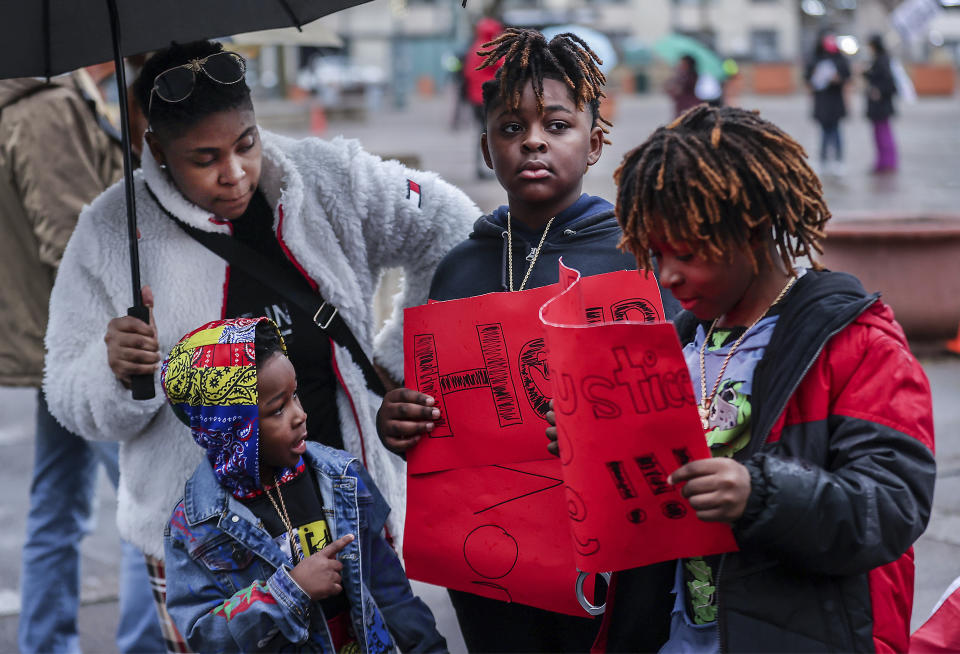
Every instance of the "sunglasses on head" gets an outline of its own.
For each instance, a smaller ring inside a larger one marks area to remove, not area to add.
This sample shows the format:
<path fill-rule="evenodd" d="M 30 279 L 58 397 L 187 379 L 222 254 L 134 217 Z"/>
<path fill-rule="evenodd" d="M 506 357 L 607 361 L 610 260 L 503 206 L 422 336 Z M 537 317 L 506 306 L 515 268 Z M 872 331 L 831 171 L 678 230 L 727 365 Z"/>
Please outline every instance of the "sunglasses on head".
<path fill-rule="evenodd" d="M 167 103 L 181 102 L 189 97 L 195 88 L 197 74 L 201 72 L 215 82 L 226 85 L 239 83 L 245 76 L 245 60 L 234 52 L 222 51 L 203 58 L 193 59 L 186 63 L 166 70 L 156 76 L 151 92 L 148 110 L 148 119 L 151 113 L 154 94 Z"/>

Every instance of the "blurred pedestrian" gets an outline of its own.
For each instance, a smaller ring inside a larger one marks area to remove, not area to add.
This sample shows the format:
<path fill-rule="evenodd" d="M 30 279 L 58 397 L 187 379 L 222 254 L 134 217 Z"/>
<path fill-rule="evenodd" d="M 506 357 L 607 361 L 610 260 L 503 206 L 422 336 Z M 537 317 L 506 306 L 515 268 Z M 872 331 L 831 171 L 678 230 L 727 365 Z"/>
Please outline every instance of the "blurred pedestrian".
<path fill-rule="evenodd" d="M 728 58 L 723 61 L 724 78 L 722 82 L 723 95 L 722 96 L 722 106 L 738 106 L 740 90 L 742 86 L 742 81 L 740 73 L 740 69 L 735 59 Z"/>
<path fill-rule="evenodd" d="M 677 117 L 693 106 L 700 104 L 701 100 L 697 97 L 696 90 L 699 77 L 696 60 L 691 55 L 684 55 L 678 62 L 675 68 L 673 76 L 668 79 L 664 86 L 664 90 L 672 99 L 674 103 L 674 117 Z"/>
<path fill-rule="evenodd" d="M 476 25 L 474 38 L 465 56 L 463 72 L 466 98 L 469 103 L 474 116 L 478 134 L 482 134 L 484 122 L 483 109 L 483 96 L 482 87 L 484 83 L 493 79 L 501 66 L 502 61 L 479 69 L 484 60 L 478 53 L 503 31 L 503 24 L 494 18 L 484 17 L 479 20 Z M 484 162 L 478 139 L 475 154 L 475 170 L 477 178 L 493 178 L 493 173 Z"/>
<path fill-rule="evenodd" d="M 49 297 L 62 255 L 82 208 L 123 175 L 119 133 L 110 121 L 98 84 L 114 73 L 113 63 L 95 65 L 48 81 L 32 78 L 0 80 L 0 214 L 5 238 L 0 239 L 0 313 L 4 337 L 0 341 L 0 385 L 40 388 L 44 365 L 44 338 Z M 114 487 L 119 483 L 117 443 L 90 443 L 60 425 L 49 412 L 45 395 L 38 390 L 35 430 L 35 454 L 22 559 L 20 615 L 18 641 L 20 652 L 80 652 L 77 618 L 80 597 L 80 543 L 92 529 L 97 476 L 102 463 Z M 165 650 L 142 557 L 134 547 L 124 543 L 120 571 L 120 615 L 116 645 L 120 652 L 155 652 Z"/>
<path fill-rule="evenodd" d="M 465 52 L 461 52 L 456 54 L 450 54 L 444 57 L 444 66 L 450 74 L 450 80 L 454 88 L 453 111 L 451 121 L 451 130 L 456 131 L 461 127 L 463 113 L 472 110 L 467 99 L 466 90 L 466 83 L 464 75 L 464 66 Z"/>
<path fill-rule="evenodd" d="M 873 58 L 871 64 L 864 74 L 867 84 L 866 96 L 867 104 L 867 116 L 872 124 L 876 149 L 876 161 L 872 173 L 879 174 L 895 172 L 898 166 L 897 149 L 891 126 L 891 118 L 895 113 L 893 98 L 897 89 L 890 58 L 887 52 L 881 35 L 875 34 L 870 37 L 868 44 Z"/>
<path fill-rule="evenodd" d="M 813 57 L 806 67 L 805 78 L 813 96 L 813 116 L 821 128 L 820 160 L 822 173 L 839 177 L 844 173 L 843 164 L 844 154 L 840 123 L 847 114 L 844 92 L 846 85 L 850 78 L 850 68 L 845 56 L 840 52 L 836 36 L 831 32 L 824 32 L 817 43 Z"/>

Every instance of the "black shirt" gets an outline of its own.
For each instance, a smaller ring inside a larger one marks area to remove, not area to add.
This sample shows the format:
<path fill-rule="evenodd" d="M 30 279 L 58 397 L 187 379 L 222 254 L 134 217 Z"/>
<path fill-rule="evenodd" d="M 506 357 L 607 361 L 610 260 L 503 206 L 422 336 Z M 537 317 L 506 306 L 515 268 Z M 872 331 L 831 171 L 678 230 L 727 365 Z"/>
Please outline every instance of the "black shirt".
<path fill-rule="evenodd" d="M 241 500 L 262 523 L 264 527 L 285 553 L 291 550 L 285 526 L 277 508 L 285 508 L 299 544 L 299 550 L 305 558 L 319 551 L 332 541 L 327 522 L 323 500 L 319 492 L 312 469 L 308 465 L 306 470 L 293 479 L 247 500 Z M 344 592 L 320 601 L 325 616 L 329 619 L 348 609 L 349 605 Z M 278 496 L 278 491 L 282 493 L 282 505 Z M 269 491 L 273 502 L 266 496 Z"/>
<path fill-rule="evenodd" d="M 298 307 L 288 302 L 276 291 L 245 271 L 235 266 L 230 268 L 225 317 L 247 317 L 266 316 L 278 324 L 298 378 L 298 393 L 307 417 L 309 438 L 335 448 L 343 448 L 336 402 L 337 379 L 333 371 L 329 340 L 316 326 L 308 315 Z M 306 291 L 314 293 L 313 288 L 284 253 L 273 230 L 273 214 L 262 192 L 257 190 L 244 214 L 231 222 L 234 238 L 268 258 L 276 264 L 296 273 L 295 277 Z"/>

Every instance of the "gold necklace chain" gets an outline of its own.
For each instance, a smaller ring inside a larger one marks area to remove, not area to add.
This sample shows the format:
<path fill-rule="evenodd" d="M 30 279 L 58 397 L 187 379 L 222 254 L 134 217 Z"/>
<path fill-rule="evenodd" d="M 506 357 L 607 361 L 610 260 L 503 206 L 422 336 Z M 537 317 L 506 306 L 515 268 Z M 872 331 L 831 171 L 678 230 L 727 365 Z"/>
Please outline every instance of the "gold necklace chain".
<path fill-rule="evenodd" d="M 507 220 L 508 254 L 509 290 L 514 292 L 513 261 L 511 214 L 508 210 Z M 548 232 L 556 216 L 549 219 L 529 266 L 518 290 L 522 291 L 527 281 L 536 262 Z"/>
<path fill-rule="evenodd" d="M 274 479 L 274 488 L 276 489 L 280 504 L 279 506 L 270 493 L 269 489 L 265 487 L 264 491 L 266 495 L 278 514 L 283 524 L 286 529 L 291 549 L 291 555 L 295 563 L 299 562 L 302 558 L 299 554 L 299 548 L 295 546 L 294 537 L 294 533 L 292 523 L 287 512 L 280 488 L 278 479 L 275 474 Z"/>
<path fill-rule="evenodd" d="M 712 403 L 723 377 L 725 370 L 735 351 L 753 327 L 757 325 L 772 307 L 779 303 L 796 281 L 796 276 L 791 278 L 773 301 L 767 308 L 743 333 L 733 344 L 724 360 L 709 397 L 706 393 L 705 368 L 705 350 L 719 318 L 714 318 L 701 346 L 699 355 L 700 373 L 701 399 L 698 411 L 704 431 L 709 428 L 709 414 Z"/>

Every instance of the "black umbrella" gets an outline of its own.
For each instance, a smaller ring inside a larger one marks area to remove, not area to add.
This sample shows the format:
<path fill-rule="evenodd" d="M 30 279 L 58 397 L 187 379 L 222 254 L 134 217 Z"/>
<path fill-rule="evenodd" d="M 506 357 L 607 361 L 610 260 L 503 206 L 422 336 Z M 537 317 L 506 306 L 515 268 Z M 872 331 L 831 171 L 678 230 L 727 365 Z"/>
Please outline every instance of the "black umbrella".
<path fill-rule="evenodd" d="M 184 42 L 281 27 L 301 26 L 313 20 L 368 0 L 0 0 L 0 78 L 39 76 L 48 77 L 112 59 L 115 63 L 121 121 L 133 302 L 127 313 L 148 323 L 149 314 L 141 295 L 135 203 L 126 94 L 126 83 L 122 58 L 167 46 L 173 40 Z M 132 379 L 133 398 L 148 399 L 155 395 L 153 377 L 147 375 Z"/>

